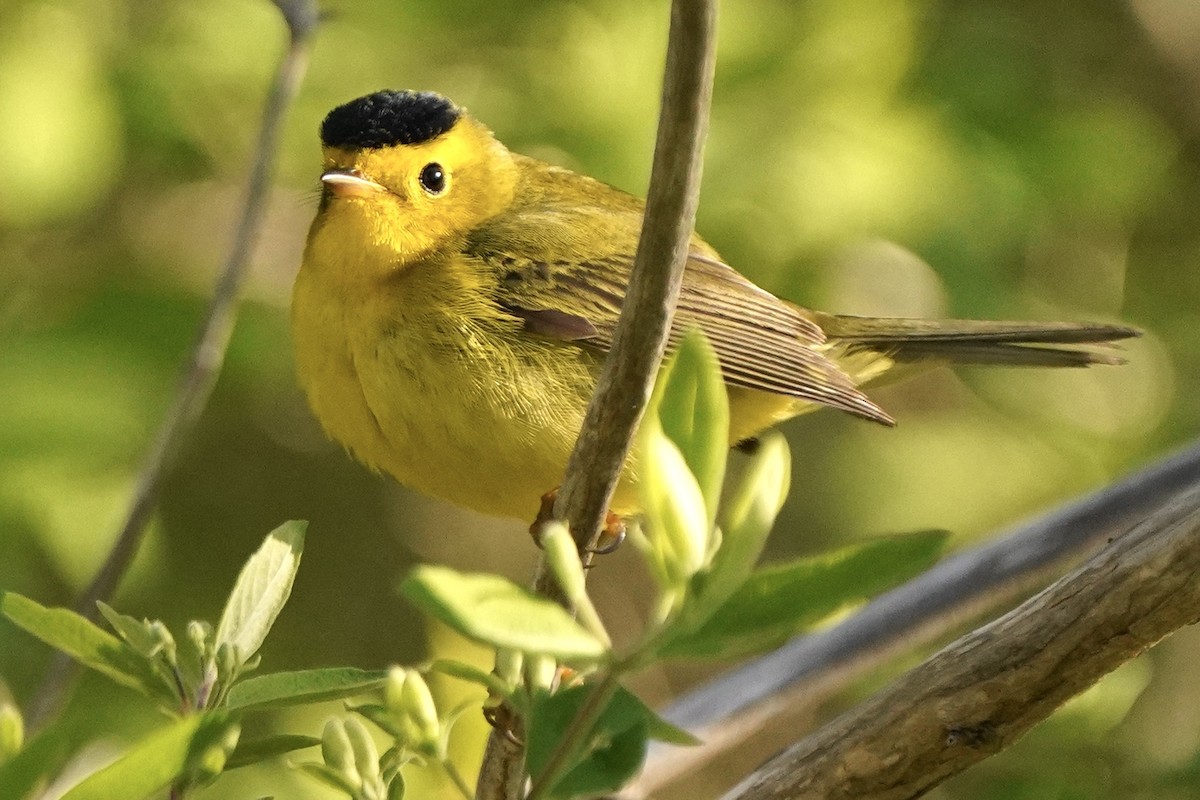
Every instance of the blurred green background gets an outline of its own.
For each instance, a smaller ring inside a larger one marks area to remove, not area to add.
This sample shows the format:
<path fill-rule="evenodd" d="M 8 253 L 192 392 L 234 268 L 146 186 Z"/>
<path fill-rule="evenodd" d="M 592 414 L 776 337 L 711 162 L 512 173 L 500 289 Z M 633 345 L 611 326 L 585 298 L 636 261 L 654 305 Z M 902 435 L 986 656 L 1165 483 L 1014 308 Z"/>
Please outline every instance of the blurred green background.
<path fill-rule="evenodd" d="M 1193 0 L 744 0 L 725 3 L 699 230 L 738 268 L 774 293 L 827 310 L 869 314 L 1123 320 L 1146 329 L 1121 368 L 1055 373 L 1007 370 L 937 371 L 875 394 L 901 425 L 888 431 L 828 411 L 788 423 L 796 480 L 770 553 L 779 558 L 882 532 L 948 527 L 965 546 L 1004 524 L 1101 485 L 1189 440 L 1200 421 L 1200 5 Z M 266 0 L 3 0 L 0 20 L 0 588 L 68 605 L 102 559 L 123 512 L 141 456 L 171 397 L 180 365 L 231 237 L 267 82 L 284 44 L 283 26 Z M 171 471 L 149 539 L 114 603 L 128 614 L 164 618 L 178 634 L 190 618 L 216 618 L 241 561 L 284 518 L 311 519 L 306 557 L 290 604 L 264 651 L 264 669 L 413 662 L 431 650 L 487 658 L 423 624 L 394 594 L 397 575 L 421 560 L 527 578 L 536 554 L 520 522 L 489 520 L 423 499 L 353 464 L 313 423 L 293 379 L 287 320 L 288 295 L 317 197 L 317 125 L 330 107 L 377 88 L 437 89 L 467 106 L 512 148 L 582 171 L 640 195 L 645 190 L 653 141 L 668 7 L 666 1 L 360 0 L 329 4 L 305 86 L 288 122 L 267 221 L 225 373 L 179 465 Z M 1200 798 L 1200 635 L 1186 631 L 1117 673 L 1011 750 L 936 791 L 939 798 Z M 98 741 L 83 758 L 101 759 L 156 717 L 133 695 L 88 679 L 69 711 Z M 632 630 L 646 610 L 649 585 L 631 551 L 604 559 L 591 583 L 612 628 Z M 49 657 L 45 648 L 0 621 L 0 691 L 27 702 Z M 329 797 L 283 769 L 235 772 L 202 797 Z M 696 670 L 642 675 L 638 689 L 655 702 L 677 693 Z M 467 770 L 477 758 L 483 723 L 468 718 L 455 742 Z M 331 708 L 314 708 L 269 723 L 314 734 Z M 691 785 L 690 795 L 715 796 L 723 784 Z"/>

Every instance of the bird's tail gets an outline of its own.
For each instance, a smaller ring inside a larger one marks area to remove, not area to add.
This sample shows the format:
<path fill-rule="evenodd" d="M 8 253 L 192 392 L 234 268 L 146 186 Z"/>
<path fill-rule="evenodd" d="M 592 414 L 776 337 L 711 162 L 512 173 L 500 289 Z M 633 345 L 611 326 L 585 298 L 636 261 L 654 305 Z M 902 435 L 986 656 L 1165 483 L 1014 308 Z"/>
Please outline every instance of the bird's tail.
<path fill-rule="evenodd" d="M 816 320 L 832 345 L 843 348 L 847 354 L 868 352 L 882 355 L 896 363 L 940 362 L 958 364 L 1052 367 L 1082 367 L 1094 364 L 1122 364 L 1125 360 L 1113 352 L 1113 342 L 1141 335 L 1136 328 L 1100 323 L 1026 322 L 876 318 L 818 313 Z"/>

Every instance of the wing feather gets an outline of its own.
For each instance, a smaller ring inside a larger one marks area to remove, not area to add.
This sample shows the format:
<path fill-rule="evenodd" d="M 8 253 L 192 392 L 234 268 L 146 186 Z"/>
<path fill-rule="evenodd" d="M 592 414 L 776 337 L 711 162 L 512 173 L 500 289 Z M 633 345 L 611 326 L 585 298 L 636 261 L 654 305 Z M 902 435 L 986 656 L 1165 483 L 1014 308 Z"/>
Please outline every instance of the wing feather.
<path fill-rule="evenodd" d="M 688 329 L 700 328 L 713 344 L 728 384 L 828 405 L 885 424 L 894 424 L 892 419 L 857 388 L 852 379 L 826 355 L 825 336 L 820 327 L 795 306 L 771 295 L 713 256 L 703 243 L 696 239 L 688 259 L 668 348 L 674 349 Z M 503 222 L 477 229 L 464 245 L 464 254 L 494 279 L 496 304 L 523 322 L 530 333 L 608 351 L 627 289 L 636 243 L 627 236 L 603 239 L 600 245 L 609 249 L 577 260 L 554 259 L 552 254 L 579 252 L 579 226 L 588 224 L 586 218 L 572 219 L 572 215 L 536 213 L 522 220 L 507 216 Z M 607 221 L 612 213 L 602 208 L 594 210 Z"/>

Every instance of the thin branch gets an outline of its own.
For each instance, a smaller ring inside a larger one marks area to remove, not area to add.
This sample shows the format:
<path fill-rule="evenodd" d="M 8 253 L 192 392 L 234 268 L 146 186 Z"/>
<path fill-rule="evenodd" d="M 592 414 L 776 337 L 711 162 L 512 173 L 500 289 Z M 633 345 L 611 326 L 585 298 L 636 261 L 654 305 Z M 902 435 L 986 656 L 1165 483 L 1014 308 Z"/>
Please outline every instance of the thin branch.
<path fill-rule="evenodd" d="M 663 354 L 681 283 L 698 202 L 704 140 L 707 132 L 716 50 L 716 0 L 673 0 L 661 110 L 644 223 L 627 292 L 612 349 L 602 371 L 556 502 L 555 517 L 567 521 L 582 551 L 594 544 L 604 521 L 635 430 L 648 401 Z"/>
<path fill-rule="evenodd" d="M 97 616 L 96 601 L 110 597 L 129 567 L 139 547 L 157 500 L 162 477 L 177 457 L 207 402 L 221 369 L 237 316 L 239 295 L 249 266 L 249 256 L 260 233 L 266 208 L 265 199 L 284 118 L 307 69 L 309 44 L 319 18 L 314 0 L 272 0 L 286 21 L 290 42 L 274 78 L 266 103 L 242 212 L 230 253 L 219 277 L 202 326 L 181 377 L 175 397 L 143 463 L 128 512 L 104 564 L 79 599 L 75 610 L 91 619 Z M 29 709 L 29 718 L 35 726 L 54 713 L 78 668 L 69 658 L 57 652 Z"/>
<path fill-rule="evenodd" d="M 833 628 L 797 638 L 778 650 L 724 673 L 676 699 L 663 713 L 666 719 L 697 734 L 705 743 L 688 749 L 654 744 L 644 772 L 621 796 L 630 798 L 649 796 L 666 784 L 738 745 L 769 721 L 814 705 L 900 651 L 908 652 L 939 637 L 985 607 L 992 607 L 1028 588 L 1034 581 L 1170 504 L 1180 492 L 1200 486 L 1200 448 L 1199 444 L 1166 458 L 1092 494 L 989 538 L 987 544 L 956 554 L 910 582 L 874 599 L 851 617 Z"/>
<path fill-rule="evenodd" d="M 506 731 L 493 730 L 488 738 L 476 786 L 476 800 L 515 800 L 523 796 L 525 783 L 525 750 L 523 741 L 526 730 L 516 714 L 506 716 L 506 721 L 510 727 Z"/>
<path fill-rule="evenodd" d="M 585 562 L 599 535 L 616 484 L 628 454 L 632 437 L 647 403 L 663 355 L 679 291 L 698 202 L 703 148 L 707 130 L 715 60 L 716 0 L 673 0 L 659 123 L 644 220 L 630 282 L 610 352 L 601 373 L 555 505 L 555 517 L 567 521 Z M 498 731 L 491 733 L 476 791 L 480 800 L 509 800 L 518 796 L 524 771 L 524 750 Z M 543 559 L 536 570 L 535 589 L 566 604 Z"/>
<path fill-rule="evenodd" d="M 593 728 L 610 700 L 619 688 L 618 673 L 610 670 L 599 683 L 591 687 L 590 692 L 576 715 L 562 733 L 561 743 L 543 769 L 542 774 L 534 777 L 527 800 L 541 800 L 546 797 L 570 766 L 570 762 L 576 755 L 581 745 Z"/>
<path fill-rule="evenodd" d="M 954 774 L 1008 746 L 1066 701 L 1177 629 L 1200 619 L 1200 487 L 1181 493 L 1151 517 L 1116 538 L 1086 562 L 1003 617 L 959 639 L 878 693 L 773 759 L 726 796 L 730 800 L 757 800 L 770 797 L 884 800 L 917 797 Z"/>

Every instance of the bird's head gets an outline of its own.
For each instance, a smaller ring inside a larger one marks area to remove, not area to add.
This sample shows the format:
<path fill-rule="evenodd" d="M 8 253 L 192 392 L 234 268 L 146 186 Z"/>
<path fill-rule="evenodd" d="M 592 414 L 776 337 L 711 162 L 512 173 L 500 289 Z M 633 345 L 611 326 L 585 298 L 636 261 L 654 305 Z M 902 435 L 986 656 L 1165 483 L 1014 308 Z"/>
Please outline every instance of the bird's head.
<path fill-rule="evenodd" d="M 487 129 L 446 98 L 432 92 L 380 91 L 357 99 L 333 109 L 320 126 L 324 157 L 321 207 L 313 230 L 335 246 L 376 252 L 381 268 L 395 270 L 428 252 L 451 243 L 510 204 L 516 180 L 516 171 L 511 154 Z"/>

